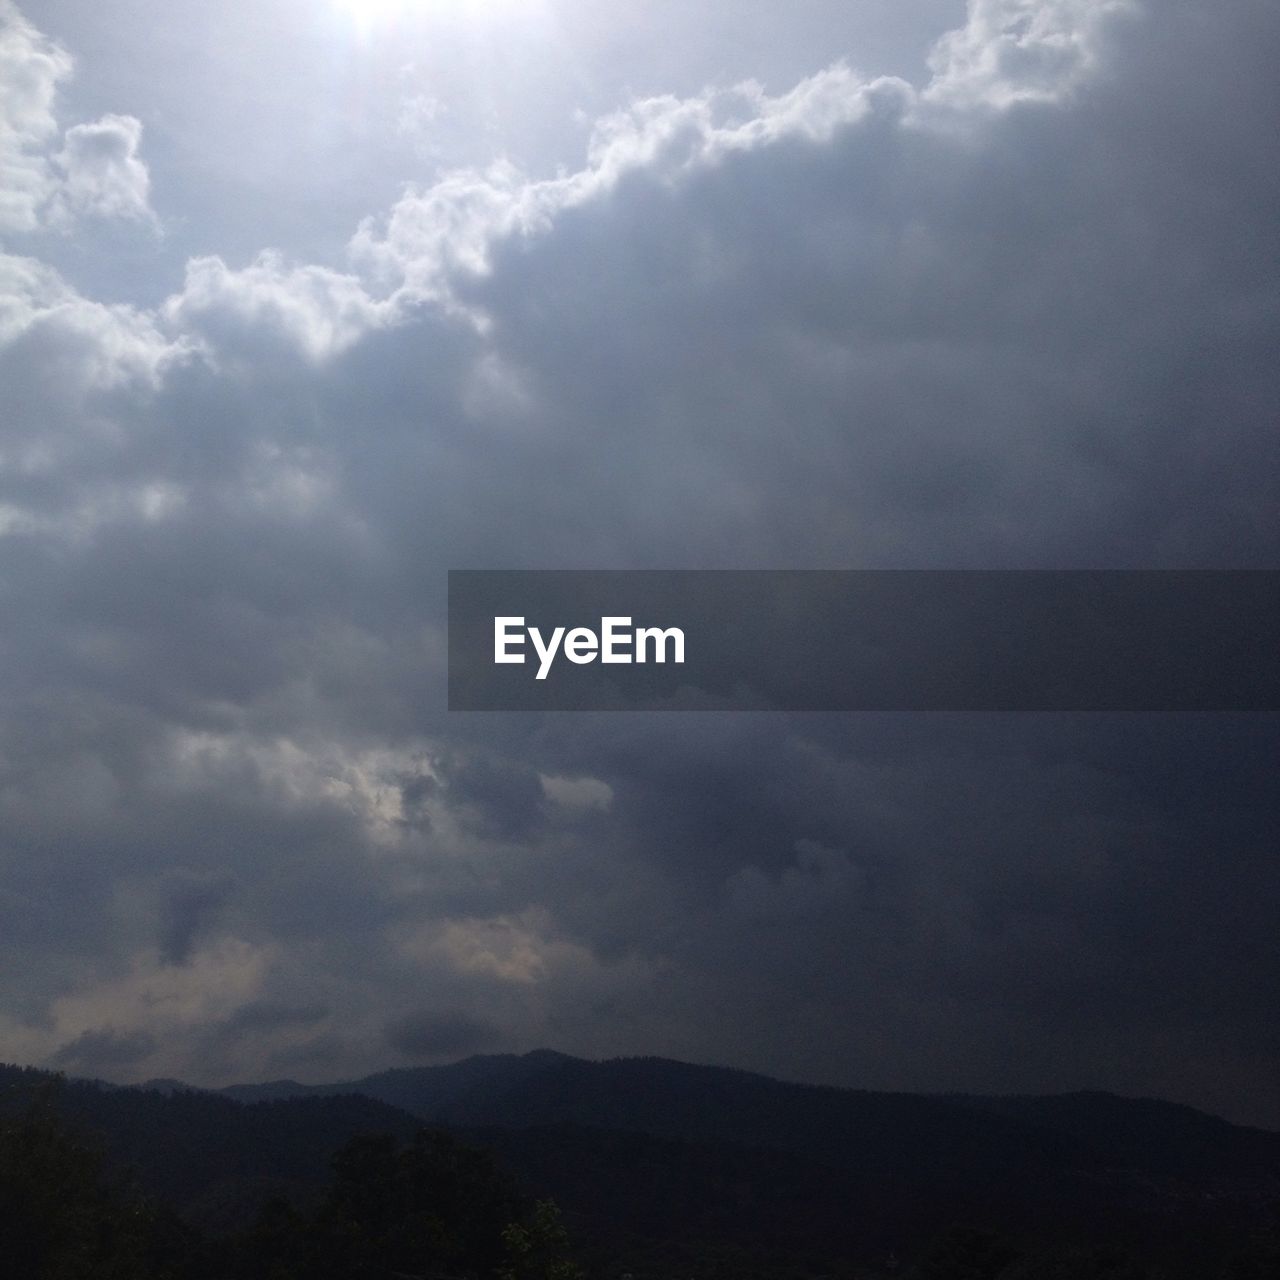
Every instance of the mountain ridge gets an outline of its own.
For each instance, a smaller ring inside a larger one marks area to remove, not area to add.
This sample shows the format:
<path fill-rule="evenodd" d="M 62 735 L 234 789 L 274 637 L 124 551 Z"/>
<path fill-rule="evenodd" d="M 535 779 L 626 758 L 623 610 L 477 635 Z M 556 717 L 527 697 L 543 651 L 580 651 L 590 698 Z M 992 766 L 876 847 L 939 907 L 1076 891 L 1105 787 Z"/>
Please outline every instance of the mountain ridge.
<path fill-rule="evenodd" d="M 1090 1091 L 1044 1096 L 919 1095 L 794 1084 L 729 1068 L 707 1067 L 654 1057 L 589 1060 L 537 1053 L 487 1056 L 315 1086 L 283 1081 L 205 1091 L 162 1078 L 152 1088 L 70 1080 L 57 1091 L 66 1116 L 97 1134 L 116 1169 L 134 1170 L 141 1186 L 170 1202 L 202 1231 L 242 1230 L 267 1197 L 314 1203 L 326 1184 L 334 1151 L 358 1134 L 382 1132 L 403 1141 L 425 1126 L 445 1127 L 467 1143 L 487 1148 L 530 1192 L 553 1195 L 593 1257 L 631 1260 L 617 1274 L 660 1258 L 694 1259 L 723 1248 L 788 1258 L 865 1259 L 919 1246 L 962 1222 L 1048 1248 L 1113 1245 L 1141 1256 L 1217 1257 L 1228 1243 L 1267 1227 L 1280 1203 L 1280 1134 L 1239 1126 L 1184 1105 Z M 0 1114 L 54 1084 L 47 1072 L 0 1067 Z M 366 1087 L 414 1104 L 408 1108 L 360 1091 Z M 266 1096 L 296 1087 L 305 1092 L 291 1097 Z"/>
<path fill-rule="evenodd" d="M 660 1055 L 621 1055 L 598 1059 L 583 1058 L 548 1049 L 538 1049 L 519 1054 L 471 1055 L 455 1062 L 387 1068 L 362 1077 L 310 1084 L 286 1078 L 261 1082 L 240 1082 L 211 1089 L 168 1078 L 151 1080 L 127 1087 L 146 1089 L 178 1088 L 216 1093 L 248 1102 L 285 1097 L 336 1096 L 353 1093 L 375 1096 L 390 1082 L 411 1083 L 482 1065 L 492 1072 L 491 1064 L 520 1064 L 522 1069 L 510 1071 L 511 1079 L 521 1079 L 533 1073 L 529 1068 L 574 1064 L 592 1068 L 607 1068 L 640 1064 L 696 1072 L 708 1079 L 751 1081 L 812 1094 L 932 1100 L 960 1105 L 998 1106 L 1072 1099 L 1102 1102 L 1107 1099 L 1132 1107 L 1154 1107 L 1186 1116 L 1203 1117 L 1234 1130 L 1279 1135 L 1280 1131 L 1236 1122 L 1192 1105 L 1150 1095 L 1123 1094 L 1108 1090 L 1086 1088 L 1047 1093 L 984 1094 L 959 1091 L 888 1090 L 789 1080 L 746 1069 L 716 1064 L 693 1063 Z"/>
<path fill-rule="evenodd" d="M 787 1082 L 740 1069 L 687 1063 L 655 1056 L 620 1057 L 595 1061 L 543 1050 L 521 1055 L 480 1055 L 437 1066 L 398 1068 L 326 1086 L 281 1081 L 228 1087 L 218 1094 L 243 1103 L 350 1096 L 366 1097 L 427 1122 L 459 1129 L 501 1131 L 563 1129 L 628 1133 L 662 1141 L 766 1151 L 907 1185 L 965 1186 L 979 1180 L 1001 1194 L 1023 1198 L 1026 1184 L 1057 1185 L 1060 1177 L 1148 1184 L 1160 1195 L 1180 1195 L 1183 1184 L 1203 1187 L 1206 1193 L 1280 1198 L 1280 1134 L 1240 1125 L 1180 1103 L 1087 1090 L 1045 1095 L 917 1094 Z"/>

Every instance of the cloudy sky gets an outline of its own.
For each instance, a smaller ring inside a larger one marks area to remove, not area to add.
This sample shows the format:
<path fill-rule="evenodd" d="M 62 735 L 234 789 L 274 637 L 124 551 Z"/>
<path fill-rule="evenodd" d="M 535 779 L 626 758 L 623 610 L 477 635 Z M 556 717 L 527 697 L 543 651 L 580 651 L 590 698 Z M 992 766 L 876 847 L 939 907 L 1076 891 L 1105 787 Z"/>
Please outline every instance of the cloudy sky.
<path fill-rule="evenodd" d="M 120 0 L 0 0 L 0 1058 L 124 1080 L 336 1079 L 388 1066 L 547 1046 L 590 1056 L 648 1052 L 872 1089 L 1042 1091 L 1087 1087 L 1164 1096 L 1280 1128 L 1278 722 L 1265 716 L 451 715 L 444 709 L 446 569 L 453 567 L 1231 568 L 1280 564 L 1279 14 L 1271 0 L 680 0 Z"/>

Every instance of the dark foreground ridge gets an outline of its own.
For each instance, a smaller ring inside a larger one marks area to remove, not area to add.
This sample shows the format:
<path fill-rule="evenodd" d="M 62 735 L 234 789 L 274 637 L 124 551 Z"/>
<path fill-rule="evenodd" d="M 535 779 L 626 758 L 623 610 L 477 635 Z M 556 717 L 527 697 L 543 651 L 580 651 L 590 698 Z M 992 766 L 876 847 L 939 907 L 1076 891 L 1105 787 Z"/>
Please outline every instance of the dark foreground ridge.
<path fill-rule="evenodd" d="M 591 1062 L 541 1051 L 399 1070 L 321 1087 L 282 1081 L 203 1092 L 168 1079 L 129 1089 L 96 1082 L 63 1082 L 50 1106 L 74 1133 L 91 1135 L 105 1155 L 104 1177 L 115 1195 L 143 1198 L 179 1234 L 165 1275 L 320 1276 L 339 1264 L 332 1246 L 322 1260 L 288 1244 L 291 1232 L 314 1242 L 343 1222 L 341 1240 L 364 1242 L 335 1275 L 429 1274 L 388 1262 L 397 1248 L 434 1261 L 437 1275 L 570 1275 L 561 1251 L 542 1245 L 516 1266 L 502 1251 L 506 1222 L 535 1223 L 534 1200 L 555 1200 L 588 1274 L 603 1276 L 957 1276 L 1008 1280 L 1166 1277 L 1253 1280 L 1279 1275 L 1280 1134 L 1240 1127 L 1187 1107 L 1098 1093 L 1003 1098 L 879 1093 L 788 1084 L 749 1073 L 651 1058 Z M 0 1090 L 11 1159 L 23 1117 L 52 1078 L 38 1071 L 0 1067 Z M 351 1186 L 362 1177 L 382 1189 L 368 1201 L 438 1225 L 414 1246 L 398 1226 L 354 1227 L 342 1216 L 367 1193 Z M 451 1255 L 440 1243 L 452 1230 L 438 1212 L 454 1196 L 453 1217 L 477 1195 L 490 1214 Z M 474 1172 L 461 1201 L 449 1188 L 463 1163 L 446 1141 L 491 1153 L 493 1175 Z M 263 1232 L 275 1240 L 272 1267 L 259 1266 Z M 360 1143 L 369 1134 L 386 1135 L 376 1150 Z M 0 1192 L 14 1197 L 0 1162 Z M 450 1137 L 422 1138 L 424 1125 Z"/>

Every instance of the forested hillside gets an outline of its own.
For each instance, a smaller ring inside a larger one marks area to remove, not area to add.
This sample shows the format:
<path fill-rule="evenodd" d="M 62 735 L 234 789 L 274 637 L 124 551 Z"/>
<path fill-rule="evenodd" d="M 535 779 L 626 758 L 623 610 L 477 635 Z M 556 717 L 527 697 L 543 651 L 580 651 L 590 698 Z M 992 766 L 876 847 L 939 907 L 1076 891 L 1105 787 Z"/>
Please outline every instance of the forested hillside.
<path fill-rule="evenodd" d="M 649 1058 L 595 1063 L 535 1053 L 392 1073 L 327 1089 L 277 1085 L 207 1092 L 169 1081 L 138 1089 L 60 1079 L 32 1070 L 2 1067 L 4 1230 L 30 1276 L 308 1277 L 430 1275 L 490 1277 L 531 1265 L 572 1270 L 571 1256 L 594 1276 L 784 1276 L 1129 1277 L 1261 1280 L 1276 1261 L 1276 1208 L 1280 1203 L 1280 1135 L 1236 1127 L 1184 1107 L 1087 1093 L 1047 1098 L 927 1097 L 804 1087 L 741 1073 Z M 39 1249 L 79 1239 L 71 1255 L 54 1251 L 43 1271 Z"/>

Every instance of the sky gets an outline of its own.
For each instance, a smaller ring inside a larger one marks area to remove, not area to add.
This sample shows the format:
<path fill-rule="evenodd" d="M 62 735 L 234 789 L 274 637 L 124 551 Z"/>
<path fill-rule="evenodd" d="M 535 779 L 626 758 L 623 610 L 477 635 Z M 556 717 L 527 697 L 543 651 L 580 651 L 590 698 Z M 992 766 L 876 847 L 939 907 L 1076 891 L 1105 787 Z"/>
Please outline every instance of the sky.
<path fill-rule="evenodd" d="M 1164 1097 L 1280 1129 L 1280 803 L 1275 715 L 449 714 L 445 702 L 445 587 L 448 568 L 1275 568 L 1280 560 L 1280 202 L 1275 155 L 1280 14 L 1269 0 L 914 0 L 595 3 L 591 0 L 47 0 L 0 6 L 0 1058 L 121 1081 L 331 1080 L 467 1055 L 548 1047 L 592 1057 L 651 1053 L 835 1085 L 927 1091 L 1046 1092 L 1088 1088 Z"/>

